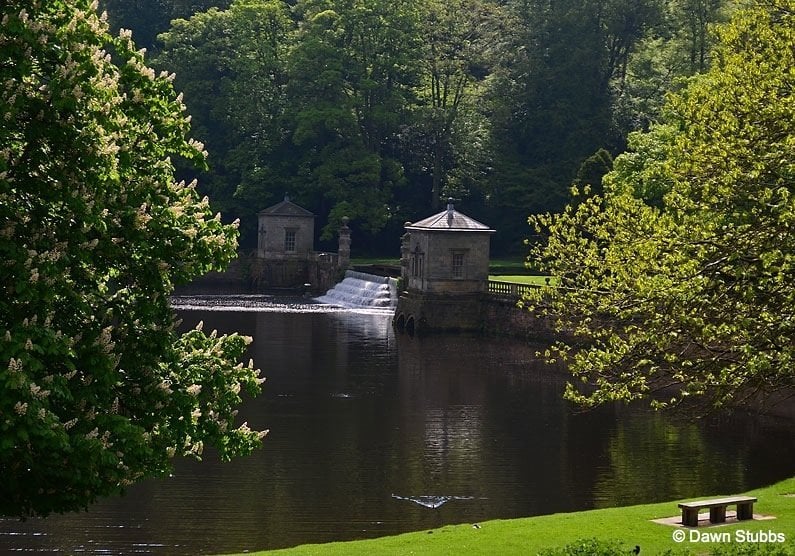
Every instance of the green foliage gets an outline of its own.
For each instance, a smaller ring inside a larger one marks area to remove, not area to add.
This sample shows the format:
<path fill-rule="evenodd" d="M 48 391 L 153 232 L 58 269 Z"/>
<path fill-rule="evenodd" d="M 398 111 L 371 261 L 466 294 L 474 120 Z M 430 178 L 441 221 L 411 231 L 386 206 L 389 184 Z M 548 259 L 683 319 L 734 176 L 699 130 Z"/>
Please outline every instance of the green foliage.
<path fill-rule="evenodd" d="M 356 227 L 375 233 L 386 225 L 394 190 L 404 183 L 403 165 L 396 156 L 400 126 L 407 118 L 407 111 L 418 78 L 420 2 L 414 0 L 365 2 L 358 0 L 331 2 L 324 0 L 308 0 L 297 3 L 295 8 L 302 22 L 288 61 L 290 112 L 297 170 L 292 189 L 316 206 L 327 207 L 331 215 L 322 235 L 327 239 L 337 230 L 340 217 L 348 216 Z"/>
<path fill-rule="evenodd" d="M 752 543 L 739 543 L 720 546 L 714 548 L 709 552 L 713 556 L 791 556 L 795 555 L 795 544 L 791 541 L 786 543 L 772 543 L 772 542 L 756 544 Z"/>
<path fill-rule="evenodd" d="M 678 130 L 674 125 L 664 124 L 658 124 L 646 133 L 635 132 L 630 134 L 628 138 L 629 150 L 616 159 L 613 167 L 613 171 L 606 180 L 610 183 L 617 184 L 631 192 L 633 197 L 641 199 L 648 205 L 659 207 L 663 202 L 663 197 L 672 189 L 673 181 L 668 171 L 667 158 L 667 148 L 673 142 Z"/>
<path fill-rule="evenodd" d="M 186 104 L 192 116 L 196 135 L 207 145 L 212 169 L 201 176 L 201 189 L 214 200 L 214 208 L 238 217 L 244 222 L 243 235 L 254 237 L 256 230 L 256 212 L 282 196 L 286 188 L 277 154 L 283 146 L 286 130 L 285 115 L 286 58 L 294 25 L 289 16 L 287 5 L 280 0 L 237 0 L 226 10 L 213 9 L 173 22 L 171 29 L 159 37 L 164 47 L 156 60 L 156 65 L 176 73 L 175 87 L 184 92 Z"/>
<path fill-rule="evenodd" d="M 423 172 L 431 176 L 431 209 L 438 209 L 441 198 L 450 196 L 462 198 L 468 195 L 470 188 L 476 187 L 477 175 L 485 165 L 487 126 L 478 103 L 485 79 L 492 72 L 496 62 L 497 31 L 504 21 L 503 11 L 493 4 L 479 0 L 427 1 L 421 34 L 425 38 L 421 62 L 421 78 L 418 90 L 418 101 L 412 121 L 416 135 L 410 147 L 423 166 Z M 404 131 L 402 136 L 409 137 L 412 133 Z"/>
<path fill-rule="evenodd" d="M 527 214 L 561 210 L 569 198 L 567 190 L 573 180 L 595 181 L 606 170 L 594 152 L 613 156 L 625 148 L 627 132 L 646 128 L 659 118 L 663 96 L 684 77 L 704 70 L 709 62 L 710 26 L 723 17 L 728 0 L 632 0 L 543 2 L 535 0 L 374 1 L 284 0 L 106 0 L 112 22 L 148 37 L 161 30 L 157 66 L 177 74 L 176 87 L 184 92 L 197 137 L 207 145 L 212 169 L 200 176 L 200 191 L 213 198 L 213 207 L 242 220 L 241 245 L 251 247 L 256 240 L 256 212 L 290 193 L 296 201 L 316 213 L 324 238 L 331 238 L 342 215 L 351 217 L 355 244 L 392 245 L 404 222 L 426 216 L 450 195 L 462 209 L 498 229 L 493 251 L 519 254 Z M 193 175 L 180 165 L 179 175 Z"/>
<path fill-rule="evenodd" d="M 613 164 L 613 160 L 609 152 L 604 149 L 599 149 L 596 153 L 585 159 L 578 170 L 573 185 L 580 188 L 588 187 L 592 193 L 601 194 L 602 190 L 602 179 L 612 168 Z"/>
<path fill-rule="evenodd" d="M 617 541 L 609 541 L 594 538 L 579 540 L 560 548 L 542 550 L 538 556 L 608 556 L 627 555 L 634 554 L 633 549 L 628 549 L 621 543 Z"/>
<path fill-rule="evenodd" d="M 171 20 L 189 17 L 195 13 L 207 10 L 213 7 L 226 8 L 232 0 L 99 0 L 100 10 L 105 10 L 110 14 L 108 18 L 111 30 L 115 32 L 122 28 L 131 30 L 138 45 L 151 50 L 157 47 L 157 36 L 168 29 Z"/>
<path fill-rule="evenodd" d="M 550 298 L 538 307 L 576 340 L 558 345 L 558 355 L 570 359 L 572 374 L 588 387 L 569 386 L 567 397 L 587 406 L 610 401 L 644 398 L 660 408 L 696 398 L 714 407 L 760 401 L 760 397 L 795 386 L 792 309 L 795 305 L 795 256 L 789 247 L 795 239 L 795 154 L 795 105 L 792 98 L 795 32 L 793 0 L 776 0 L 767 5 L 740 11 L 720 33 L 721 41 L 710 72 L 693 78 L 685 89 L 669 98 L 665 125 L 632 138 L 639 151 L 616 158 L 614 171 L 605 177 L 605 196 L 588 198 L 560 215 L 531 218 L 537 228 L 549 230 L 549 241 L 531 252 L 531 261 L 543 271 L 559 277 L 559 288 L 546 291 Z"/>
<path fill-rule="evenodd" d="M 714 25 L 725 21 L 735 2 L 728 0 L 678 0 L 664 3 L 661 7 L 661 16 L 638 43 L 627 59 L 626 70 L 620 82 L 616 84 L 616 98 L 613 109 L 615 124 L 625 133 L 636 130 L 645 130 L 659 118 L 666 93 L 679 87 L 684 78 L 706 71 L 710 61 L 710 53 L 715 43 Z"/>
<path fill-rule="evenodd" d="M 417 2 L 298 2 L 292 9 L 282 0 L 237 0 L 227 9 L 195 14 L 190 20 L 175 21 L 171 30 L 160 37 L 165 45 L 157 64 L 177 72 L 177 86 L 184 90 L 192 114 L 197 118 L 199 136 L 207 142 L 214 167 L 203 186 L 226 209 L 253 223 L 255 212 L 288 192 L 295 200 L 320 215 L 325 237 L 330 237 L 344 215 L 351 218 L 357 228 L 373 233 L 385 227 L 394 190 L 404 183 L 403 165 L 397 157 L 398 131 L 405 120 L 417 78 L 419 7 Z M 249 245 L 254 239 L 253 228 L 242 230 Z"/>
<path fill-rule="evenodd" d="M 503 67 L 489 79 L 488 97 L 491 107 L 491 150 L 494 154 L 488 189 L 494 214 L 490 224 L 516 240 L 524 235 L 513 223 L 523 220 L 522 214 L 561 210 L 568 199 L 566 191 L 584 160 L 601 148 L 613 153 L 623 143 L 614 126 L 612 111 L 616 84 L 624 81 L 629 57 L 635 46 L 659 17 L 660 4 L 657 0 L 602 2 L 568 0 L 551 3 L 532 0 L 508 2 L 514 18 L 509 27 L 508 38 L 502 48 Z"/>
<path fill-rule="evenodd" d="M 174 455 L 200 455 L 205 443 L 217 446 L 224 458 L 246 453 L 259 444 L 261 434 L 233 423 L 241 389 L 255 395 L 259 390 L 258 370 L 234 364 L 244 353 L 249 339 L 236 335 L 218 337 L 197 331 L 177 335 L 168 297 L 175 285 L 227 264 L 235 254 L 237 229 L 211 216 L 207 199 L 199 199 L 194 184 L 176 183 L 171 155 L 204 165 L 203 145 L 187 138 L 189 121 L 167 75 L 156 76 L 127 34 L 112 38 L 88 1 L 11 0 L 0 7 L 0 147 L 0 440 L 0 514 L 26 516 L 76 510 L 144 478 L 166 472 Z"/>

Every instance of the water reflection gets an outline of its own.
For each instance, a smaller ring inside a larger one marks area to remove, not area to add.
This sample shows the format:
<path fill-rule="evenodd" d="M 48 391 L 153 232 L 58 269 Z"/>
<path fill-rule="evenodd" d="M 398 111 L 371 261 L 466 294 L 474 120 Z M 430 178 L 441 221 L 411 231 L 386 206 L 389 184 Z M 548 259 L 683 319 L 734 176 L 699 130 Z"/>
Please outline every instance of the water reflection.
<path fill-rule="evenodd" d="M 599 474 L 593 487 L 595 506 L 600 507 L 631 503 L 638 499 L 653 499 L 660 490 L 670 493 L 670 498 L 681 498 L 700 494 L 703 490 L 701 485 L 711 485 L 711 492 L 727 492 L 740 489 L 734 486 L 757 482 L 754 473 L 788 476 L 792 473 L 792 463 L 779 461 L 780 457 L 792 458 L 794 436 L 791 430 L 791 424 L 781 419 L 758 417 L 752 418 L 738 411 L 735 415 L 714 418 L 704 423 L 674 421 L 659 414 L 646 414 L 643 419 L 619 418 L 606 446 L 609 463 Z M 779 456 L 778 447 L 783 451 Z"/>
<path fill-rule="evenodd" d="M 216 306 L 213 311 L 182 310 L 185 328 L 204 320 L 206 330 L 240 331 L 255 337 L 250 354 L 268 379 L 262 396 L 246 403 L 239 416 L 254 427 L 271 429 L 264 448 L 250 457 L 222 465 L 210 453 L 204 462 L 179 461 L 172 477 L 148 481 L 133 488 L 125 498 L 103 501 L 86 513 L 26 521 L 0 520 L 0 553 L 19 551 L 125 554 L 188 554 L 234 552 L 384 535 L 440 525 L 746 490 L 791 476 L 795 468 L 795 438 L 790 423 L 739 417 L 697 424 L 676 422 L 665 416 L 617 406 L 579 415 L 560 400 L 564 375 L 535 361 L 536 346 L 505 340 L 455 336 L 421 338 L 395 337 L 386 314 L 337 311 L 227 311 Z"/>

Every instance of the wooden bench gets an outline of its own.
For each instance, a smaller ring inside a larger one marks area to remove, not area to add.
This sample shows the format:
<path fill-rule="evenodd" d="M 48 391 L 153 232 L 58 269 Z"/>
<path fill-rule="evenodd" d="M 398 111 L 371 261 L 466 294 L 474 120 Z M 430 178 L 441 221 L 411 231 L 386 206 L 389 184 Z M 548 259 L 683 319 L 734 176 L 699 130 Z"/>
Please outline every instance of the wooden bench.
<path fill-rule="evenodd" d="M 721 523 L 726 521 L 726 507 L 735 504 L 737 509 L 736 516 L 737 520 L 748 520 L 753 519 L 753 504 L 757 501 L 757 497 L 741 496 L 733 496 L 731 497 L 694 501 L 681 503 L 677 504 L 682 511 L 682 524 L 686 526 L 697 527 L 699 519 L 698 515 L 701 508 L 709 508 L 710 512 L 709 519 L 711 523 Z"/>

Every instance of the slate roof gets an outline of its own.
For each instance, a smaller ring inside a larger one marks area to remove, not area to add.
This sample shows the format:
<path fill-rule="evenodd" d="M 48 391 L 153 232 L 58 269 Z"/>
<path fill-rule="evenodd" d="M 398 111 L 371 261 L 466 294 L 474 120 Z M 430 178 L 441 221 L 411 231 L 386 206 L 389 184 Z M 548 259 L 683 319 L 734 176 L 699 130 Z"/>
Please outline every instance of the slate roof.
<path fill-rule="evenodd" d="M 259 214 L 261 215 L 280 216 L 314 217 L 315 215 L 311 212 L 301 207 L 290 201 L 289 197 L 285 195 L 284 200 L 272 206 L 262 210 Z"/>
<path fill-rule="evenodd" d="M 404 227 L 409 230 L 428 230 L 451 231 L 469 231 L 496 232 L 494 230 L 472 218 L 455 210 L 451 203 L 447 209 L 439 213 Z"/>

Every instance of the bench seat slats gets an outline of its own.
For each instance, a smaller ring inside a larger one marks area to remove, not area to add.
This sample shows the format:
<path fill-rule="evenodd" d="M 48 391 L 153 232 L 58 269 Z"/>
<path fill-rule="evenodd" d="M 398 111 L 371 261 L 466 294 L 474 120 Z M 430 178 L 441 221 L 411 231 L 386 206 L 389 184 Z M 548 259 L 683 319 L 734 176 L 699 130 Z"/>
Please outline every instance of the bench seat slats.
<path fill-rule="evenodd" d="M 730 505 L 737 505 L 737 511 L 736 515 L 738 520 L 744 520 L 753 519 L 753 504 L 758 501 L 756 497 L 742 496 L 736 496 L 722 498 L 702 500 L 679 503 L 678 505 L 682 510 L 682 524 L 686 526 L 697 527 L 699 520 L 699 509 L 704 508 L 710 508 L 710 523 L 721 523 L 726 521 L 726 507 Z"/>
<path fill-rule="evenodd" d="M 681 508 L 704 508 L 730 505 L 738 503 L 754 503 L 758 501 L 757 497 L 739 496 L 734 497 L 729 497 L 680 503 L 677 505 Z"/>

